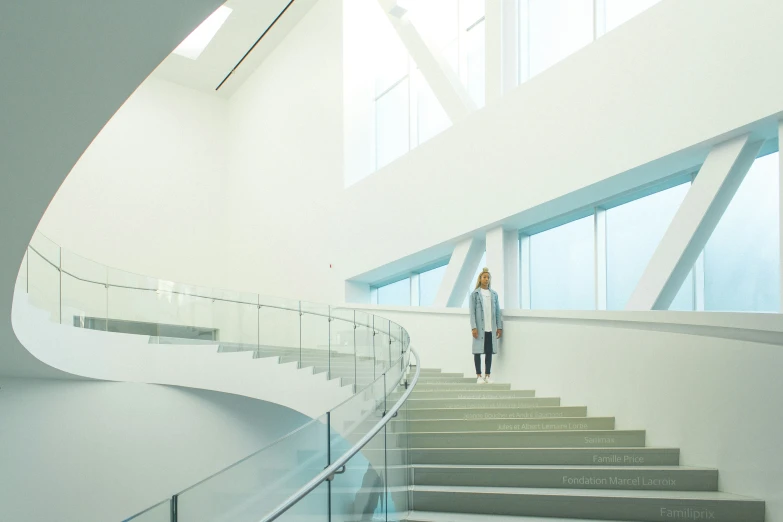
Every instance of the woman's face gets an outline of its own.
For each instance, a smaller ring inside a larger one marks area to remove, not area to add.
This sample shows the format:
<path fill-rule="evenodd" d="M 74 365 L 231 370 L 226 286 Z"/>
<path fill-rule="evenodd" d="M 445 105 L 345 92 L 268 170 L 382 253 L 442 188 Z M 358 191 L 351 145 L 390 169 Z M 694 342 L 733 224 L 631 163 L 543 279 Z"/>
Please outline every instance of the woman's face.
<path fill-rule="evenodd" d="M 480 279 L 481 286 L 485 288 L 489 285 L 490 280 L 490 276 L 487 272 L 481 274 Z"/>

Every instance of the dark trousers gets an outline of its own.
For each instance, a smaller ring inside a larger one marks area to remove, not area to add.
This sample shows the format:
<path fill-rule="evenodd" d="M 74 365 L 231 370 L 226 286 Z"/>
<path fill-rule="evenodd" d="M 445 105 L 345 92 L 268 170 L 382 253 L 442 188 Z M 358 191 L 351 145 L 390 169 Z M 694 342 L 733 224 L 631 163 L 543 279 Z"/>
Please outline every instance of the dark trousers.
<path fill-rule="evenodd" d="M 484 332 L 484 348 L 486 372 L 487 375 L 491 374 L 491 370 L 493 351 L 493 345 L 492 332 Z M 474 354 L 474 362 L 477 376 L 481 374 L 481 354 Z"/>

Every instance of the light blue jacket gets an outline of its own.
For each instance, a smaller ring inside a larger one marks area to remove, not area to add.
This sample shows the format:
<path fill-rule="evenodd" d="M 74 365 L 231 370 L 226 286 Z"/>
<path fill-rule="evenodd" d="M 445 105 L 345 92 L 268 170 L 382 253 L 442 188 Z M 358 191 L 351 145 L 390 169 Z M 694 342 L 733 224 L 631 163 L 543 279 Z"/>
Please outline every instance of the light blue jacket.
<path fill-rule="evenodd" d="M 477 329 L 479 334 L 477 339 L 473 339 L 472 344 L 472 350 L 473 354 L 480 354 L 484 353 L 484 337 L 485 329 L 483 301 L 479 287 L 470 294 L 469 301 L 471 329 Z M 498 294 L 490 288 L 490 292 L 492 297 L 492 308 L 490 312 L 492 323 L 493 355 L 498 353 L 499 341 L 497 337 L 497 330 L 503 328 L 502 314 L 499 304 Z"/>

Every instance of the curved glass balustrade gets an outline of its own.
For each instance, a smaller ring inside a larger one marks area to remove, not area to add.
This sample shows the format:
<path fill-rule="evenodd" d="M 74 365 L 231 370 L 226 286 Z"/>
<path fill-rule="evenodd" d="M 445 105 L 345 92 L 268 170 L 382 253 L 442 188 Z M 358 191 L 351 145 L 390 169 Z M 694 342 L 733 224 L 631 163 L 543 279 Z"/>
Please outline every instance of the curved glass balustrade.
<path fill-rule="evenodd" d="M 343 385 L 353 385 L 355 390 L 360 390 L 374 382 L 404 350 L 408 342 L 407 333 L 399 325 L 375 315 L 346 308 L 249 293 L 198 287 L 144 276 L 108 267 L 82 257 L 60 247 L 37 231 L 31 241 L 19 274 L 17 289 L 26 291 L 33 306 L 47 312 L 52 321 L 82 328 L 148 336 L 152 343 L 218 344 L 221 352 L 252 351 L 256 358 L 279 357 L 281 363 L 296 362 L 302 367 L 313 367 L 315 373 L 326 372 L 328 379 L 340 378 Z"/>
<path fill-rule="evenodd" d="M 408 334 L 400 325 L 370 313 L 345 308 L 248 293 L 203 288 L 143 276 L 107 267 L 76 255 L 37 232 L 30 243 L 17 279 L 17 291 L 26 292 L 31 306 L 46 312 L 53 322 L 75 327 L 147 336 L 150 343 L 216 344 L 222 352 L 252 351 L 255 357 L 279 357 L 281 363 L 294 362 L 353 386 L 353 396 L 279 440 L 214 475 L 126 520 L 138 522 L 260 521 L 370 433 L 407 388 L 410 357 Z M 308 494 L 276 520 L 296 521 L 402 520 L 408 510 L 410 478 L 407 437 L 408 427 L 407 407 L 404 403 L 397 413 L 346 465 L 343 471 Z"/>

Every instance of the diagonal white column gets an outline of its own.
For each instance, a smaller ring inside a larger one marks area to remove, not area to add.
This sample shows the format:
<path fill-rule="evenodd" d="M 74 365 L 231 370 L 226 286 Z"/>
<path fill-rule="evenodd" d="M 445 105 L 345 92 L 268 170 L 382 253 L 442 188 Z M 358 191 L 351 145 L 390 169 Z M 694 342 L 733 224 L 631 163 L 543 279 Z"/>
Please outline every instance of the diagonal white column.
<path fill-rule="evenodd" d="M 664 310 L 668 308 L 706 244 L 760 150 L 762 141 L 751 141 L 750 135 L 744 135 L 715 146 L 708 155 L 683 202 L 658 246 L 626 306 L 626 310 Z"/>
<path fill-rule="evenodd" d="M 519 238 L 517 230 L 505 230 L 501 226 L 486 232 L 486 264 L 492 275 L 492 287 L 498 294 L 502 308 L 519 308 L 519 280 L 518 276 L 519 266 Z"/>
<path fill-rule="evenodd" d="M 434 307 L 461 307 L 473 281 L 473 277 L 483 256 L 485 246 L 484 241 L 478 238 L 469 238 L 456 245 L 433 304 Z"/>
<path fill-rule="evenodd" d="M 433 92 L 452 122 L 457 121 L 476 109 L 475 104 L 456 73 L 439 53 L 434 51 L 411 22 L 406 10 L 398 5 L 396 0 L 377 0 L 381 7 L 387 15 L 401 40 L 416 63 Z"/>

